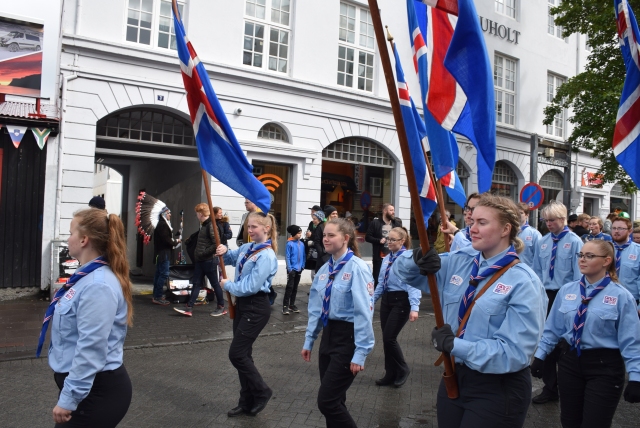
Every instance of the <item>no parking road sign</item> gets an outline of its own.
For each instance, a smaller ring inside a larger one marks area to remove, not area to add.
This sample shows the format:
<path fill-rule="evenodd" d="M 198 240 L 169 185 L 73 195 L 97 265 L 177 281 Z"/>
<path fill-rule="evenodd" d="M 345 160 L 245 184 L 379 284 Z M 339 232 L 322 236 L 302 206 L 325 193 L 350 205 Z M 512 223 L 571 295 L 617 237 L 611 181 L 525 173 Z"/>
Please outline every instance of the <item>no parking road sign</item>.
<path fill-rule="evenodd" d="M 536 183 L 528 183 L 521 189 L 520 196 L 520 201 L 527 204 L 531 209 L 536 209 L 540 207 L 544 199 L 544 192 L 540 185 Z"/>

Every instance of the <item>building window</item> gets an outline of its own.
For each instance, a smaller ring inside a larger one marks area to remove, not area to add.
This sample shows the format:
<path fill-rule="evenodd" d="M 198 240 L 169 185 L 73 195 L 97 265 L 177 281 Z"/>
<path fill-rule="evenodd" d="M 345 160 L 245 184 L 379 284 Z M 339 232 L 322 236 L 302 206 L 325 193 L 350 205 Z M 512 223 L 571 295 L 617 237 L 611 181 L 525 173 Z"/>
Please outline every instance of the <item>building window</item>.
<path fill-rule="evenodd" d="M 631 212 L 632 204 L 632 196 L 629 194 L 624 192 L 621 185 L 617 182 L 612 188 L 610 192 L 610 207 L 611 211 L 620 210 L 626 212 L 633 218 L 633 213 Z"/>
<path fill-rule="evenodd" d="M 562 39 L 563 38 L 562 34 L 563 30 L 562 26 L 555 25 L 555 16 L 551 13 L 551 9 L 554 7 L 560 6 L 562 0 L 548 0 L 548 34 L 555 36 Z"/>
<path fill-rule="evenodd" d="M 289 60 L 290 26 L 290 15 L 291 9 L 290 0 L 246 0 L 245 7 L 245 24 L 243 54 L 243 64 L 260 68 L 264 68 L 278 72 L 287 73 Z M 268 45 L 268 52 L 264 51 L 264 45 Z M 267 56 L 268 60 L 264 62 L 264 56 Z"/>
<path fill-rule="evenodd" d="M 516 80 L 516 61 L 499 55 L 495 55 L 494 60 L 494 76 L 495 98 L 495 110 L 497 123 L 514 126 L 515 122 L 516 108 L 515 109 L 517 81 Z"/>
<path fill-rule="evenodd" d="M 268 123 L 260 129 L 258 134 L 258 138 L 280 141 L 289 143 L 289 140 L 287 134 L 282 127 L 276 124 L 272 123 Z"/>
<path fill-rule="evenodd" d="M 546 133 L 552 135 L 562 138 L 564 137 L 565 119 L 565 110 L 563 109 L 556 115 L 552 124 L 546 126 Z M 547 79 L 547 103 L 551 104 L 560 86 L 565 83 L 565 79 L 549 73 Z"/>
<path fill-rule="evenodd" d="M 543 189 L 544 193 L 544 197 L 542 207 L 546 206 L 548 204 L 553 200 L 557 200 L 558 196 L 563 190 L 563 176 L 558 172 L 554 170 L 548 170 L 540 179 L 539 184 Z"/>
<path fill-rule="evenodd" d="M 375 43 L 373 26 L 370 12 L 366 9 L 354 6 L 347 3 L 340 2 L 340 11 L 339 39 L 338 58 L 337 84 L 343 86 L 371 92 L 373 91 L 374 47 Z"/>
<path fill-rule="evenodd" d="M 334 143 L 325 148 L 322 153 L 323 159 L 365 165 L 393 168 L 396 165 L 389 155 L 377 144 L 373 142 L 356 138 L 345 138 Z"/>
<path fill-rule="evenodd" d="M 123 140 L 144 141 L 192 146 L 196 145 L 191 124 L 165 112 L 133 109 L 102 118 L 97 124 L 97 136 L 110 137 Z"/>
<path fill-rule="evenodd" d="M 159 1 L 149 0 L 128 0 L 126 39 L 127 41 L 147 45 L 154 45 L 161 48 L 176 50 L 176 38 L 173 23 L 172 8 L 171 1 L 163 0 Z M 178 2 L 178 9 L 182 16 L 184 9 L 184 4 Z M 152 31 L 154 27 L 157 31 Z"/>
<path fill-rule="evenodd" d="M 515 19 L 516 15 L 516 0 L 495 0 L 495 8 L 496 12 L 503 14 Z"/>
<path fill-rule="evenodd" d="M 502 161 L 498 161 L 495 165 L 492 180 L 491 193 L 497 195 L 509 198 L 517 202 L 518 196 L 519 196 L 517 191 L 518 181 L 515 174 L 509 165 Z"/>

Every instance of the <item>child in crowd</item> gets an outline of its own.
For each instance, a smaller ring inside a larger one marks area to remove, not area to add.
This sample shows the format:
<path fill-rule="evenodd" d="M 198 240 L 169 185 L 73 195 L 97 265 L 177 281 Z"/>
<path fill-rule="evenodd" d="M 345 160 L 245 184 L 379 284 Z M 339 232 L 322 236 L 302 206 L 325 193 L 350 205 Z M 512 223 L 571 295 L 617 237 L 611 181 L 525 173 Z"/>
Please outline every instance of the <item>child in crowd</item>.
<path fill-rule="evenodd" d="M 286 230 L 291 236 L 288 241 L 286 247 L 286 255 L 287 283 L 283 303 L 282 315 L 289 315 L 290 311 L 298 314 L 300 310 L 296 307 L 295 302 L 297 291 L 301 276 L 301 273 L 305 266 L 306 261 L 305 248 L 304 244 L 300 239 L 302 235 L 302 229 L 296 225 L 290 225 Z"/>

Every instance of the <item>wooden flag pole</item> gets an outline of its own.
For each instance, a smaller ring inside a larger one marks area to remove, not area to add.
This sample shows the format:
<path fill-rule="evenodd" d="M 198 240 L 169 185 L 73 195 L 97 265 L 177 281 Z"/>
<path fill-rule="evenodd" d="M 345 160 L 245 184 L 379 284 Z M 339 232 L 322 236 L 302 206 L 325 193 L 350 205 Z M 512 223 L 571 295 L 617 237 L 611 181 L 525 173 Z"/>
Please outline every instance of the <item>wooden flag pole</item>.
<path fill-rule="evenodd" d="M 216 248 L 221 245 L 221 243 L 218 229 L 216 219 L 214 214 L 209 183 L 209 178 L 206 171 L 201 168 L 203 180 L 207 197 L 208 204 L 210 212 L 210 217 L 215 238 L 216 244 Z M 225 291 L 228 309 L 229 318 L 234 320 L 235 316 L 235 307 L 232 302 L 230 293 L 227 291 Z M 226 269 L 225 266 L 223 256 L 218 256 L 220 268 L 224 279 L 227 279 Z"/>
<path fill-rule="evenodd" d="M 411 199 L 412 208 L 415 218 L 419 236 L 420 244 L 423 254 L 430 250 L 426 227 L 419 198 L 419 194 L 412 161 L 398 97 L 396 85 L 383 30 L 377 0 L 368 0 L 371 15 L 376 39 L 380 53 L 380 57 L 383 68 L 393 114 L 405 168 Z M 443 376 L 448 397 L 454 399 L 458 397 L 458 388 L 452 361 L 449 355 L 445 353 L 444 358 L 445 371 Z M 435 275 L 431 274 L 427 276 L 437 327 L 444 326 L 444 320 Z"/>
<path fill-rule="evenodd" d="M 439 208 L 441 217 L 441 223 L 443 227 L 447 227 L 448 218 L 446 216 L 446 210 L 444 206 L 444 201 L 441 180 L 437 180 L 434 174 L 433 174 L 429 159 L 425 151 L 424 153 L 425 160 L 427 167 L 428 171 L 427 172 L 431 178 L 436 184 L 435 188 L 436 190 L 436 196 L 437 204 Z M 447 237 L 444 235 L 445 252 L 450 252 L 450 245 Z"/>

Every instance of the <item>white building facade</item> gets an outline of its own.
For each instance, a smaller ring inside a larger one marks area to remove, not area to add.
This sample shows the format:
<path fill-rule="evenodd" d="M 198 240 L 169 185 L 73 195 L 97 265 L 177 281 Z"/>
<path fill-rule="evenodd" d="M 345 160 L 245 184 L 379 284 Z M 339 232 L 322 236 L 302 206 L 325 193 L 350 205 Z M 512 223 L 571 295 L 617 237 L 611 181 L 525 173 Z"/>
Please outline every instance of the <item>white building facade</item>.
<path fill-rule="evenodd" d="M 188 36 L 210 75 L 214 87 L 246 156 L 273 196 L 272 209 L 283 231 L 294 222 L 306 230 L 311 206 L 330 204 L 361 219 L 391 201 L 396 207 L 396 214 L 409 226 L 411 214 L 409 192 L 367 1 L 358 0 L 325 0 L 321 3 L 295 0 L 188 0 L 179 2 Z M 169 0 L 113 0 L 107 3 L 70 0 L 63 2 L 58 95 L 62 107 L 60 133 L 56 140 L 62 179 L 56 179 L 57 163 L 48 165 L 45 200 L 51 202 L 44 218 L 55 227 L 43 233 L 43 248 L 53 239 L 66 239 L 73 212 L 84 207 L 92 197 L 96 162 L 122 174 L 122 216 L 127 228 L 131 265 L 149 276 L 153 274 L 152 247 L 144 247 L 135 232 L 135 204 L 138 191 L 144 190 L 166 202 L 175 215 L 184 209 L 185 235 L 198 229 L 193 206 L 206 200 L 175 45 Z M 574 34 L 565 40 L 549 19 L 548 10 L 557 0 L 475 0 L 495 76 L 497 133 L 497 152 L 493 191 L 515 199 L 526 182 L 540 182 L 549 199 L 563 200 L 574 211 L 604 216 L 618 204 L 637 217 L 637 195 L 616 194 L 608 184 L 601 189 L 588 186 L 599 164 L 586 153 L 572 154 L 564 141 L 571 131 L 566 112 L 550 127 L 542 125 L 543 110 L 559 85 L 582 70 L 589 52 L 583 36 Z M 418 84 L 413 72 L 404 1 L 379 0 L 383 22 L 395 37 L 410 88 L 417 94 Z M 229 214 L 235 238 L 244 209 L 243 198 L 212 178 L 213 203 Z M 475 150 L 469 142 L 459 138 L 460 160 L 459 173 L 468 194 L 476 191 Z M 48 259 L 43 255 L 42 288 L 48 286 Z M 462 209 L 449 202 L 446 206 L 460 219 Z M 280 239 L 283 255 L 286 236 Z M 365 255 L 371 247 L 364 243 Z"/>

